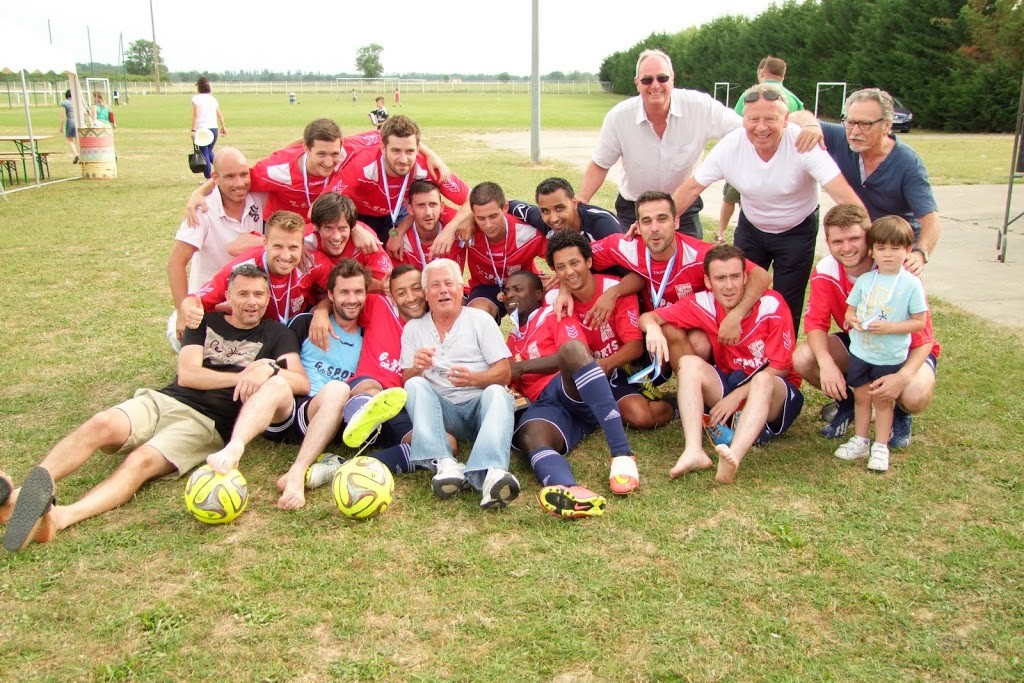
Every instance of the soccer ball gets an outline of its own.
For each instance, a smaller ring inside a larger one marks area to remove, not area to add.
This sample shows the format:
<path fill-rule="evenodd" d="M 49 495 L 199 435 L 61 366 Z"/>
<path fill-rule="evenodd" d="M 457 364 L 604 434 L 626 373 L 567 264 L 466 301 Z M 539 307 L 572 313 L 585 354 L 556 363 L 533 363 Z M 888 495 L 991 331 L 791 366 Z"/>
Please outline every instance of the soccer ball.
<path fill-rule="evenodd" d="M 366 456 L 360 456 L 349 460 L 343 464 L 334 477 L 332 487 L 335 500 L 340 511 L 346 516 L 353 519 L 366 519 L 377 515 L 385 511 L 392 501 L 394 488 L 394 479 L 391 473 L 383 463 L 376 459 Z"/>
<path fill-rule="evenodd" d="M 226 524 L 234 520 L 244 511 L 247 504 L 248 494 L 247 482 L 243 475 L 236 469 L 225 475 L 217 473 L 207 464 L 194 471 L 186 483 L 184 496 L 186 506 L 198 521 L 208 524 Z"/>

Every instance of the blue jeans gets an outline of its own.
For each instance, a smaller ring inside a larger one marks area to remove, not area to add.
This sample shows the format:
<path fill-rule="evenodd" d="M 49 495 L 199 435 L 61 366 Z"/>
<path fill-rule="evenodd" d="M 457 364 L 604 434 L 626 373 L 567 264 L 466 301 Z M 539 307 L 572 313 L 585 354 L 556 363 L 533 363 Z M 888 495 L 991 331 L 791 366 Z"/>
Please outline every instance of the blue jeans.
<path fill-rule="evenodd" d="M 424 378 L 415 377 L 408 380 L 405 385 L 408 396 L 405 408 L 412 419 L 413 429 L 410 460 L 414 465 L 428 466 L 431 461 L 443 458 L 454 458 L 445 432 L 452 434 L 459 441 L 475 440 L 466 465 L 466 479 L 476 490 L 481 490 L 488 467 L 508 471 L 513 429 L 514 401 L 503 386 L 489 385 L 480 396 L 464 403 L 455 404 L 439 396 Z"/>
<path fill-rule="evenodd" d="M 208 145 L 198 147 L 206 160 L 207 164 L 204 173 L 204 177 L 208 179 L 211 178 L 213 161 L 215 156 L 213 149 L 219 136 L 219 128 L 212 128 L 210 129 L 213 134 L 213 141 Z"/>

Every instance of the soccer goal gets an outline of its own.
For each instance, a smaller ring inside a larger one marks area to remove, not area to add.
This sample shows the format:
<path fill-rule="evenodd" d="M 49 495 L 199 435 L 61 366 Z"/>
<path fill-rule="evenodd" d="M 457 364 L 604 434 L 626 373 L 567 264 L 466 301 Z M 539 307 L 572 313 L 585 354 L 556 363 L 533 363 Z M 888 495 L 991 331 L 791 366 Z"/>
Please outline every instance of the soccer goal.
<path fill-rule="evenodd" d="M 718 100 L 723 102 L 724 106 L 730 107 L 730 96 L 731 84 L 728 82 L 714 82 L 714 99 Z M 719 88 L 724 89 L 725 97 L 724 101 L 719 99 Z"/>
<path fill-rule="evenodd" d="M 824 93 L 831 102 L 834 98 L 828 96 L 828 92 L 835 88 L 842 88 L 842 98 L 839 105 L 839 114 L 840 118 L 846 112 L 844 111 L 847 93 L 847 82 L 817 82 L 816 87 L 814 114 L 816 118 L 820 118 L 819 113 L 819 101 Z"/>
<path fill-rule="evenodd" d="M 104 101 L 107 106 L 112 106 L 112 99 L 109 79 L 105 78 L 85 78 L 86 90 L 86 99 L 85 97 L 86 107 L 91 111 L 93 100 L 93 92 L 100 92 L 104 97 Z"/>

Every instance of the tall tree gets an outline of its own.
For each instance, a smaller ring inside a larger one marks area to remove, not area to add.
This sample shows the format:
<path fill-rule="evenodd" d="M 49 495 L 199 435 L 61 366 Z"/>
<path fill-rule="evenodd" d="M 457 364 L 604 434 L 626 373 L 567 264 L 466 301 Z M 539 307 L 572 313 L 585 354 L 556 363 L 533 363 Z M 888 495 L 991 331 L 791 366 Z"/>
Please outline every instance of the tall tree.
<path fill-rule="evenodd" d="M 372 44 L 358 48 L 355 62 L 356 68 L 360 70 L 366 78 L 377 78 L 381 76 L 384 70 L 380 57 L 383 50 L 382 46 L 373 42 Z"/>
<path fill-rule="evenodd" d="M 132 41 L 125 53 L 124 62 L 125 70 L 131 74 L 148 76 L 153 74 L 153 51 L 154 42 L 143 39 Z M 163 58 L 162 48 L 159 52 L 159 72 L 162 77 L 166 75 L 168 70 Z"/>

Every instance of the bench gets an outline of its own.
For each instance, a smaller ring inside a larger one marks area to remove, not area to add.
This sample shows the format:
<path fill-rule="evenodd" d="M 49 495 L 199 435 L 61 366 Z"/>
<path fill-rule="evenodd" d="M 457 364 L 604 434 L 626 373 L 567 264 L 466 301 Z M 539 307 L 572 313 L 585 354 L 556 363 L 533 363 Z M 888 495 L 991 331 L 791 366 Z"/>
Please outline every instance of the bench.
<path fill-rule="evenodd" d="M 17 183 L 20 184 L 21 175 L 18 168 L 19 162 L 24 168 L 24 158 L 18 154 L 13 154 L 5 153 L 0 155 L 0 175 L 2 175 L 3 170 L 7 170 L 7 184 Z"/>

